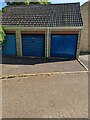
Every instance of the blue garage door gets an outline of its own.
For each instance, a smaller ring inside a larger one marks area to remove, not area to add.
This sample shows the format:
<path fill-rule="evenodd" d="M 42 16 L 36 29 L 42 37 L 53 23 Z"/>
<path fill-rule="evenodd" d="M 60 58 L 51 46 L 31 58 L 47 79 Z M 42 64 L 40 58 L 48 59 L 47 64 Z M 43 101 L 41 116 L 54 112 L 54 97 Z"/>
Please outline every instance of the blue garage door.
<path fill-rule="evenodd" d="M 2 50 L 2 54 L 5 55 L 12 55 L 16 56 L 16 38 L 15 34 L 6 34 L 5 43 Z"/>
<path fill-rule="evenodd" d="M 77 42 L 78 35 L 52 35 L 51 38 L 51 48 L 50 52 L 51 50 L 50 55 L 51 57 L 55 57 L 68 58 L 75 58 L 76 56 Z"/>
<path fill-rule="evenodd" d="M 22 55 L 25 56 L 31 56 L 40 57 L 44 57 L 44 35 L 32 35 L 28 34 L 30 35 L 22 35 Z"/>

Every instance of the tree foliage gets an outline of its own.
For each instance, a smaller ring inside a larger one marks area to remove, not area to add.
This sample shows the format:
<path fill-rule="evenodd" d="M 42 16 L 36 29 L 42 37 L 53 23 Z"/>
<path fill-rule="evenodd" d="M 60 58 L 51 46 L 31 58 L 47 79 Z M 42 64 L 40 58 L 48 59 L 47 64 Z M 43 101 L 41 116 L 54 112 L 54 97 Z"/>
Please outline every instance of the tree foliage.
<path fill-rule="evenodd" d="M 6 2 L 8 6 L 9 5 L 24 5 L 28 3 L 24 2 Z"/>
<path fill-rule="evenodd" d="M 2 15 L 6 10 L 6 6 L 4 7 L 0 10 L 0 15 Z"/>
<path fill-rule="evenodd" d="M 8 6 L 9 5 L 23 5 L 36 4 L 50 4 L 52 3 L 47 0 L 35 0 L 35 2 L 32 1 L 34 0 L 26 0 L 23 2 L 13 2 L 15 1 L 11 2 L 6 2 Z"/>
<path fill-rule="evenodd" d="M 0 24 L 0 43 L 1 41 L 3 46 L 5 42 L 5 33 L 1 23 Z M 5 7 L 1 9 L 0 12 L 0 17 L 3 18 L 1 17 L 4 12 L 6 11 L 6 7 Z M 0 19 L 0 22 L 2 22 L 2 19 Z"/>
<path fill-rule="evenodd" d="M 2 26 L 0 24 L 0 43 L 1 41 L 3 46 L 4 45 L 5 39 L 5 33 Z"/>

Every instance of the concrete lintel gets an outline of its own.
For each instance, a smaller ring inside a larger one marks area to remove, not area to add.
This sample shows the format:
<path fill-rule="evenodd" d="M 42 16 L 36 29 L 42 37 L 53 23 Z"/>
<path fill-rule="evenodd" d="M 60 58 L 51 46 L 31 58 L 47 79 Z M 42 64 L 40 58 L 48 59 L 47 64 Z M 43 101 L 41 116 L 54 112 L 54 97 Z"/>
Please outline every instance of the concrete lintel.
<path fill-rule="evenodd" d="M 81 27 L 68 27 L 70 26 L 64 27 L 22 27 L 8 26 L 4 26 L 2 27 L 6 30 L 19 30 L 23 31 L 28 30 L 26 31 L 39 30 L 37 31 L 42 30 L 46 30 L 48 28 L 51 30 L 81 30 L 83 28 Z"/>
<path fill-rule="evenodd" d="M 25 31 L 25 30 L 29 31 L 38 30 L 36 31 L 42 30 L 46 30 L 47 27 L 20 27 L 10 26 L 12 27 L 8 26 L 4 26 L 2 27 L 6 30 L 16 30 Z"/>
<path fill-rule="evenodd" d="M 70 30 L 81 30 L 83 28 L 81 27 L 70 27 L 66 26 L 68 27 L 50 27 L 50 30 L 61 30 L 59 31 L 67 30 L 65 31 Z"/>

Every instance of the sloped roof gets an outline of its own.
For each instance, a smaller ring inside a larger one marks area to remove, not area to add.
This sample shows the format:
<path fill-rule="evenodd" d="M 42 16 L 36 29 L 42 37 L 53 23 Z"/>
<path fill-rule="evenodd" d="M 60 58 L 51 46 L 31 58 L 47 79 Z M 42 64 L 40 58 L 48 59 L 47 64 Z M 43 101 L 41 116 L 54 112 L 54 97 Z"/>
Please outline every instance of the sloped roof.
<path fill-rule="evenodd" d="M 88 1 L 81 5 L 81 7 L 88 5 L 86 4 L 90 5 L 90 0 L 88 0 Z"/>
<path fill-rule="evenodd" d="M 2 20 L 2 25 L 5 26 L 21 26 L 21 27 L 23 26 L 28 27 L 26 26 L 31 27 L 61 27 L 65 26 L 63 27 L 70 26 L 81 26 L 83 25 L 82 20 L 80 9 L 80 4 L 78 3 L 67 3 L 63 4 L 57 4 L 41 5 L 25 5 L 11 6 L 7 7 L 6 11 L 7 12 L 3 13 Z"/>

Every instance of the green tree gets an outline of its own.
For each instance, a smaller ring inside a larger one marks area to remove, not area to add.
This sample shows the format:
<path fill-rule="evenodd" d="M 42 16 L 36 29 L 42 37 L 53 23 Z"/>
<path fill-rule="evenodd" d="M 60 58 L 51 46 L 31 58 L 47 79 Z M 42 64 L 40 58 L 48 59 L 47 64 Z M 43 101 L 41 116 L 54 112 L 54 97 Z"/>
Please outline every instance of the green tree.
<path fill-rule="evenodd" d="M 49 4 L 51 3 L 47 1 L 49 0 L 39 0 L 40 2 L 38 3 L 43 4 Z"/>
<path fill-rule="evenodd" d="M 0 43 L 1 41 L 3 46 L 5 42 L 5 33 L 2 26 L 0 24 Z"/>
<path fill-rule="evenodd" d="M 11 2 L 6 2 L 8 6 L 9 5 L 23 5 L 36 4 L 50 4 L 52 3 L 47 0 L 35 0 L 35 2 L 32 1 L 34 0 L 26 0 L 23 2 L 13 2 L 15 1 Z"/>
<path fill-rule="evenodd" d="M 3 46 L 5 42 L 5 33 L 3 28 L 0 22 L 0 43 L 1 41 Z M 0 12 L 0 18 L 5 11 L 6 11 L 6 7 L 5 7 L 1 9 Z M 0 21 L 1 22 L 2 22 L 1 18 Z"/>
<path fill-rule="evenodd" d="M 24 5 L 28 3 L 26 2 L 6 2 L 8 6 L 9 5 Z"/>

